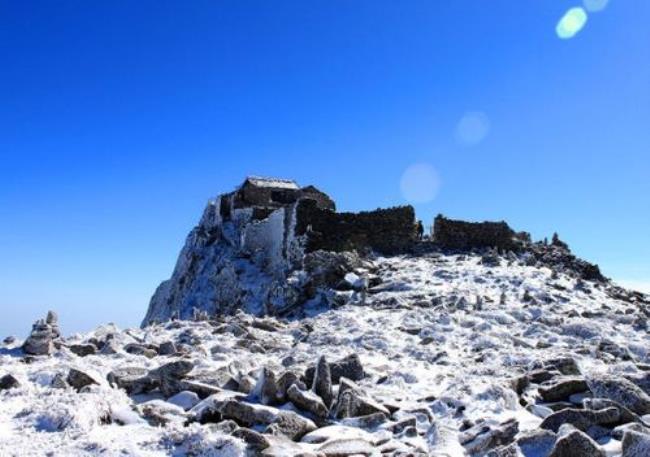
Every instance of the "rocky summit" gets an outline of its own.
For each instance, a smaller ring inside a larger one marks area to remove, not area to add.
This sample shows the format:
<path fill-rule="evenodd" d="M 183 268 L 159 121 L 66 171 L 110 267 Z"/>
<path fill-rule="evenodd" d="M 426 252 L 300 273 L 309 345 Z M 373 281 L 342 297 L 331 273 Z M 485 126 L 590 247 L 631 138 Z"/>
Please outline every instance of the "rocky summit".
<path fill-rule="evenodd" d="M 468 222 L 436 217 L 432 235 L 420 236 L 411 206 L 341 214 L 330 197 L 312 186 L 302 187 L 290 180 L 252 177 L 235 190 L 210 201 L 196 227 L 190 232 L 171 277 L 156 289 L 141 328 L 123 329 L 108 324 L 85 334 L 62 336 L 55 312 L 36 322 L 25 340 L 8 336 L 0 347 L 0 455 L 278 456 L 449 456 L 650 456 L 650 342 L 647 326 L 650 297 L 619 287 L 603 276 L 597 266 L 576 257 L 559 237 L 539 242 L 501 222 Z"/>

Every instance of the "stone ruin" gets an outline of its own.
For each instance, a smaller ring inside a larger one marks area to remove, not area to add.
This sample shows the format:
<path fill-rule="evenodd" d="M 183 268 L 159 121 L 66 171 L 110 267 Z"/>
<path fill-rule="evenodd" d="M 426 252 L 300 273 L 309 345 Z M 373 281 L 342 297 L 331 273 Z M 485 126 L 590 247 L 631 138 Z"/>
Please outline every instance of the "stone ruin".
<path fill-rule="evenodd" d="M 210 316 L 243 310 L 256 315 L 284 313 L 327 293 L 332 281 L 339 280 L 345 265 L 360 265 L 359 258 L 373 252 L 382 255 L 416 255 L 434 250 L 473 251 L 493 252 L 492 256 L 509 253 L 526 254 L 528 261 L 575 273 L 584 279 L 603 280 L 598 267 L 576 258 L 559 239 L 550 244 L 531 242 L 529 233 L 516 233 L 504 222 L 485 222 L 475 223 L 448 219 L 441 215 L 435 219 L 433 240 L 418 242 L 414 209 L 410 205 L 357 213 L 337 212 L 335 203 L 328 195 L 313 186 L 300 187 L 295 181 L 275 178 L 248 177 L 236 190 L 221 195 L 209 202 L 199 223 L 189 234 L 170 279 L 161 283 L 153 295 L 143 325 L 175 318 L 188 319 L 198 315 Z"/>
<path fill-rule="evenodd" d="M 352 251 L 363 253 L 372 251 L 388 255 L 406 253 L 416 240 L 414 208 L 408 206 L 357 213 L 337 213 L 334 201 L 327 195 L 313 186 L 300 187 L 295 181 L 273 178 L 248 177 L 235 191 L 224 194 L 209 202 L 199 223 L 189 234 L 180 255 L 171 278 L 160 285 L 153 296 L 143 324 L 174 318 L 189 318 L 198 311 L 210 315 L 243 309 L 254 314 L 274 314 L 311 298 L 315 289 L 305 269 L 307 255 L 319 251 L 347 252 Z"/>
<path fill-rule="evenodd" d="M 525 244 L 530 242 L 530 235 L 525 232 L 516 233 L 505 221 L 497 222 L 469 222 L 449 219 L 439 214 L 434 221 L 433 240 L 440 247 L 449 249 L 468 250 L 479 248 L 496 248 L 503 252 L 520 250 Z"/>

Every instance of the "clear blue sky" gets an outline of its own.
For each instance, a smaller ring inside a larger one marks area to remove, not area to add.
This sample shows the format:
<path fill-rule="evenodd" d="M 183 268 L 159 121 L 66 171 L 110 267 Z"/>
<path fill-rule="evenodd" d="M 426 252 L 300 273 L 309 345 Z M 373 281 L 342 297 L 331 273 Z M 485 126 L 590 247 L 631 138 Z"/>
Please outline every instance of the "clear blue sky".
<path fill-rule="evenodd" d="M 158 281 L 168 277 L 188 231 L 196 223 L 208 198 L 233 188 L 246 174 L 279 175 L 318 185 L 333 196 L 342 210 L 358 210 L 405 203 L 399 180 L 412 164 L 425 164 L 436 169 L 441 183 L 434 199 L 416 206 L 419 216 L 429 222 L 437 212 L 465 219 L 502 219 L 540 239 L 557 230 L 579 255 L 600 264 L 607 276 L 650 285 L 650 3 L 646 0 L 611 0 L 603 11 L 590 13 L 585 27 L 571 39 L 559 39 L 555 27 L 568 8 L 582 5 L 582 0 L 310 1 L 0 1 L 0 334 L 25 335 L 32 321 L 51 308 L 58 310 L 65 332 L 86 330 L 110 320 L 122 326 L 139 324 Z"/>

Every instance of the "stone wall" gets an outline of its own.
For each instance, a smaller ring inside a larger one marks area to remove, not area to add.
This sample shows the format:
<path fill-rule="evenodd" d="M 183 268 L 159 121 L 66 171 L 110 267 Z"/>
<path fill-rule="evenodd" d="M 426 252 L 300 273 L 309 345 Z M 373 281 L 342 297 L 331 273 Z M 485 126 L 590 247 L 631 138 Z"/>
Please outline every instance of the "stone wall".
<path fill-rule="evenodd" d="M 495 247 L 501 250 L 517 250 L 521 245 L 521 240 L 528 234 L 517 234 L 510 228 L 506 222 L 470 222 L 448 219 L 441 215 L 435 217 L 433 238 L 435 243 L 444 248 L 453 249 L 460 249 L 464 250 L 476 248 Z"/>
<path fill-rule="evenodd" d="M 306 251 L 311 252 L 319 249 L 339 252 L 349 250 L 361 251 L 371 249 L 383 254 L 398 254 L 408 251 L 411 247 L 415 240 L 415 215 L 413 207 L 406 206 L 356 213 L 338 213 L 320 208 L 315 201 L 306 199 L 298 202 L 296 209 L 296 236 L 307 235 Z"/>

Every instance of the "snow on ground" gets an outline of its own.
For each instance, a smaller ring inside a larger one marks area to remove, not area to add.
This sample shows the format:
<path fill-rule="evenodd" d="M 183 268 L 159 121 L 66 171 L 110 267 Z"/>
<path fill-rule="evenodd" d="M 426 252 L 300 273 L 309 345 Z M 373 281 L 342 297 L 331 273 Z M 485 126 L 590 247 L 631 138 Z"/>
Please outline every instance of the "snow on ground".
<path fill-rule="evenodd" d="M 191 348 L 188 356 L 195 364 L 192 374 L 201 379 L 226 379 L 228 374 L 250 372 L 267 366 L 278 374 L 288 367 L 302 371 L 324 354 L 330 362 L 351 354 L 358 354 L 367 376 L 357 383 L 368 395 L 394 410 L 392 421 L 414 416 L 418 433 L 411 436 L 395 434 L 392 438 L 434 455 L 462 456 L 468 450 L 459 444 L 459 430 L 480 420 L 502 423 L 512 418 L 518 420 L 520 434 L 537 429 L 543 419 L 522 404 L 510 381 L 545 360 L 568 356 L 575 359 L 583 376 L 642 375 L 639 366 L 649 362 L 650 339 L 646 330 L 638 326 L 639 313 L 633 304 L 611 298 L 602 285 L 554 274 L 551 270 L 502 259 L 500 266 L 482 265 L 480 256 L 447 256 L 437 254 L 418 257 L 388 257 L 374 260 L 383 283 L 365 292 L 349 292 L 350 304 L 336 309 L 308 309 L 304 318 L 279 323 L 275 331 L 250 326 L 246 328 L 255 344 L 244 344 L 236 332 L 216 332 L 214 323 L 207 321 L 182 321 L 123 331 L 104 326 L 92 333 L 66 338 L 66 345 L 114 332 L 122 348 L 130 342 L 157 345 L 170 341 Z M 50 455 L 54 456 L 103 455 L 156 456 L 163 455 L 244 456 L 243 441 L 195 422 L 186 427 L 184 418 L 161 427 L 152 426 L 133 411 L 136 404 L 165 398 L 157 394 L 129 397 L 123 390 L 111 387 L 105 378 L 112 370 L 130 365 L 152 369 L 176 358 L 172 356 L 149 357 L 119 351 L 115 354 L 78 356 L 64 348 L 49 357 L 24 358 L 18 341 L 0 348 L 0 375 L 13 374 L 21 386 L 0 392 L 0 455 Z M 51 387 L 57 376 L 65 377 L 71 366 L 91 375 L 100 383 L 78 392 L 70 387 Z M 627 361 L 598 350 L 603 340 L 630 353 Z M 181 410 L 193 400 L 185 393 L 168 404 Z M 604 443 L 612 456 L 620 452 L 620 444 L 614 439 Z M 313 452 L 322 444 L 301 443 L 297 448 Z M 380 434 L 387 431 L 367 428 L 363 433 Z M 237 322 L 249 322 L 254 318 L 236 316 Z M 353 425 L 350 418 L 332 422 Z M 331 435 L 319 439 L 329 444 Z"/>

